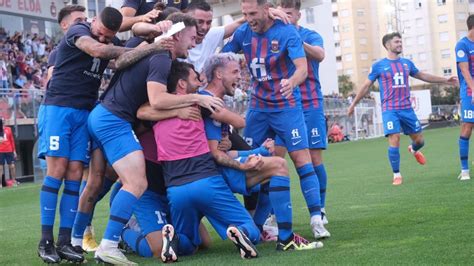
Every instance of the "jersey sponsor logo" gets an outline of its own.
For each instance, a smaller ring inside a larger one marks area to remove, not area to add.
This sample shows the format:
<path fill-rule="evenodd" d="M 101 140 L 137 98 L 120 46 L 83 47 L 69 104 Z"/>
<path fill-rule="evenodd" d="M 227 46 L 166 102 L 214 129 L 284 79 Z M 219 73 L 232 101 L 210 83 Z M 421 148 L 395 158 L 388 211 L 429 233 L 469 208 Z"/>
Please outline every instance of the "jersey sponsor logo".
<path fill-rule="evenodd" d="M 100 72 L 101 59 L 99 58 L 93 58 L 92 61 L 92 65 L 89 71 L 84 69 L 83 74 L 99 80 L 103 77 L 102 76 L 99 72 Z"/>
<path fill-rule="evenodd" d="M 394 74 L 393 79 L 394 88 L 401 87 L 405 87 L 405 85 L 404 74 L 402 72 L 398 72 Z"/>
<path fill-rule="evenodd" d="M 252 74 L 253 77 L 260 82 L 262 82 L 272 80 L 272 77 L 267 75 L 267 72 L 265 66 L 265 58 L 253 58 L 250 65 L 251 70 Z"/>
<path fill-rule="evenodd" d="M 461 58 L 465 56 L 465 52 L 462 50 L 458 50 L 457 52 L 457 56 Z"/>
<path fill-rule="evenodd" d="M 279 44 L 278 40 L 272 40 L 271 43 L 271 51 L 272 53 L 276 53 L 280 52 L 279 49 Z"/>

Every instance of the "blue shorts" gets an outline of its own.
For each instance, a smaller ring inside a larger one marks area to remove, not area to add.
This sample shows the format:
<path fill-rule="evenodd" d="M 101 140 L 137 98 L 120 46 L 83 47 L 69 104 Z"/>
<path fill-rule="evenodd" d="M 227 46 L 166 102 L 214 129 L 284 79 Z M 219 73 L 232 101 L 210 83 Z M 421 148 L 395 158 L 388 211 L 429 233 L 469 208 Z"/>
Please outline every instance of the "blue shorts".
<path fill-rule="evenodd" d="M 93 110 L 89 115 L 88 124 L 89 131 L 93 139 L 102 150 L 110 165 L 112 165 L 116 162 L 130 153 L 139 150 L 143 150 L 129 122 L 115 115 L 99 104 Z"/>
<path fill-rule="evenodd" d="M 144 236 L 148 234 L 156 231 L 160 231 L 164 225 L 168 223 L 167 217 L 169 213 L 168 205 L 168 201 L 165 195 L 161 195 L 149 190 L 146 190 L 143 195 L 142 195 L 133 209 L 133 213 L 136 218 Z"/>
<path fill-rule="evenodd" d="M 224 179 L 227 184 L 233 193 L 237 193 L 246 196 L 250 196 L 254 192 L 260 191 L 260 185 L 258 184 L 251 188 L 247 188 L 247 182 L 246 184 L 247 177 L 245 172 L 243 171 L 228 167 L 220 167 L 221 172 Z M 235 159 L 236 160 L 242 163 L 246 161 L 248 157 L 240 157 Z"/>
<path fill-rule="evenodd" d="M 42 159 L 46 157 L 62 157 L 67 158 L 71 161 L 81 161 L 85 163 L 89 163 L 89 149 L 90 137 L 87 128 L 87 122 L 89 111 L 80 109 L 51 105 L 41 105 L 39 109 L 38 120 L 39 142 L 38 153 L 38 157 Z"/>
<path fill-rule="evenodd" d="M 253 148 L 259 147 L 268 138 L 275 139 L 277 136 L 282 139 L 288 151 L 291 152 L 308 148 L 308 143 L 307 132 L 303 113 L 301 109 L 293 109 L 277 112 L 262 112 L 253 110 L 249 110 L 246 117 L 246 126 L 244 130 L 244 137 L 247 143 Z"/>
<path fill-rule="evenodd" d="M 404 134 L 407 135 L 419 133 L 422 131 L 421 123 L 419 121 L 413 109 L 405 109 L 401 110 L 383 111 L 382 116 L 385 137 L 392 134 L 397 134 L 403 131 Z"/>
<path fill-rule="evenodd" d="M 0 162 L 2 166 L 5 164 L 5 163 L 9 165 L 15 162 L 14 155 L 14 153 L 12 152 L 7 152 L 3 153 L 4 152 L 0 153 Z"/>
<path fill-rule="evenodd" d="M 304 115 L 307 131 L 307 136 L 309 136 L 308 144 L 310 149 L 327 149 L 327 136 L 326 119 L 323 111 L 319 110 L 304 110 Z M 275 140 L 275 146 L 285 146 L 283 140 L 277 136 Z"/>
<path fill-rule="evenodd" d="M 469 123 L 474 123 L 474 106 L 471 102 L 471 99 L 469 98 L 465 98 L 467 99 L 461 99 L 461 116 L 462 122 Z"/>
<path fill-rule="evenodd" d="M 232 193 L 222 177 L 218 175 L 197 180 L 183 185 L 168 187 L 167 192 L 172 222 L 175 227 L 176 232 L 186 236 L 196 248 L 201 244 L 201 239 L 199 233 L 199 226 L 201 219 L 205 216 L 222 239 L 227 239 L 226 232 L 229 225 L 234 225 L 244 229 L 249 233 L 248 236 L 252 242 L 257 243 L 260 233 L 249 213 Z"/>

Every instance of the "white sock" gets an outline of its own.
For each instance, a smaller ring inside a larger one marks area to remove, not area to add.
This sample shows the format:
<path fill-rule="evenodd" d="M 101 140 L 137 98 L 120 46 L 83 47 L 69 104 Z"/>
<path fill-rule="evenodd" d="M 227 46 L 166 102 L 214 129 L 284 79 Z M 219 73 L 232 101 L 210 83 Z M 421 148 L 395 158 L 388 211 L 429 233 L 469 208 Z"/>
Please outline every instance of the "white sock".
<path fill-rule="evenodd" d="M 73 247 L 76 246 L 80 246 L 82 249 L 83 240 L 82 238 L 78 238 L 72 237 L 71 240 L 71 244 Z"/>
<path fill-rule="evenodd" d="M 322 219 L 321 215 L 315 215 L 311 217 L 310 224 L 317 223 L 322 223 Z"/>
<path fill-rule="evenodd" d="M 465 174 L 469 175 L 469 169 L 465 169 L 461 170 L 462 175 L 463 174 Z"/>
<path fill-rule="evenodd" d="M 102 247 L 106 249 L 111 249 L 118 248 L 118 241 L 114 241 L 105 239 L 102 239 L 100 245 Z"/>
<path fill-rule="evenodd" d="M 402 176 L 401 175 L 399 171 L 398 173 L 394 173 L 394 178 L 398 178 Z"/>

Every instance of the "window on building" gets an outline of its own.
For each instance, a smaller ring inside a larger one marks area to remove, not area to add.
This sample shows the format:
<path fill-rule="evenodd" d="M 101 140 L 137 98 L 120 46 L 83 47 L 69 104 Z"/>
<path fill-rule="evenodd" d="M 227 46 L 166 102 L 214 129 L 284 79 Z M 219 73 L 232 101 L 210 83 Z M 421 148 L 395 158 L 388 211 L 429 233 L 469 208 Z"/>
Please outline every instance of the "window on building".
<path fill-rule="evenodd" d="M 335 33 L 339 32 L 339 26 L 338 25 L 334 25 L 333 28 L 333 32 Z"/>
<path fill-rule="evenodd" d="M 356 13 L 358 17 L 359 16 L 360 17 L 365 15 L 365 13 L 364 9 L 357 9 Z"/>
<path fill-rule="evenodd" d="M 445 58 L 450 58 L 450 49 L 445 49 L 441 50 L 441 58 L 447 59 Z"/>
<path fill-rule="evenodd" d="M 343 43 L 343 47 L 351 47 L 352 43 L 350 39 L 346 40 L 344 40 Z"/>
<path fill-rule="evenodd" d="M 426 61 L 427 59 L 427 54 L 424 52 L 420 53 L 418 55 L 420 61 Z"/>
<path fill-rule="evenodd" d="M 465 21 L 467 17 L 467 14 L 463 12 L 460 12 L 456 13 L 456 19 L 460 21 Z"/>
<path fill-rule="evenodd" d="M 446 14 L 441 14 L 443 15 L 439 15 L 438 18 L 438 22 L 441 23 L 446 23 L 448 20 L 448 15 Z"/>
<path fill-rule="evenodd" d="M 351 76 L 353 74 L 353 70 L 351 69 L 347 69 L 343 72 L 345 72 L 345 75 Z"/>
<path fill-rule="evenodd" d="M 366 24 L 364 23 L 359 23 L 358 26 L 358 30 L 360 31 L 364 31 L 366 28 Z"/>
<path fill-rule="evenodd" d="M 452 75 L 452 71 L 451 67 L 447 67 L 443 68 L 443 75 L 446 76 L 450 76 Z"/>
<path fill-rule="evenodd" d="M 405 41 L 403 41 L 406 46 L 410 46 L 413 45 L 413 39 L 412 37 L 408 37 L 403 40 Z"/>
<path fill-rule="evenodd" d="M 335 42 L 335 47 L 340 47 L 340 42 Z"/>
<path fill-rule="evenodd" d="M 332 16 L 335 17 L 339 16 L 338 15 L 338 13 L 339 12 L 336 11 L 332 12 Z"/>
<path fill-rule="evenodd" d="M 343 68 L 342 62 L 336 62 L 336 69 L 338 70 L 342 70 Z"/>
<path fill-rule="evenodd" d="M 348 17 L 350 13 L 348 9 L 344 9 L 340 11 L 340 16 L 343 17 Z"/>
<path fill-rule="evenodd" d="M 415 23 L 417 27 L 423 27 L 424 22 L 423 24 L 423 18 L 416 18 L 416 19 Z"/>
<path fill-rule="evenodd" d="M 348 53 L 350 54 L 345 54 L 344 57 L 344 61 L 350 62 L 351 60 L 352 62 L 352 54 Z"/>
<path fill-rule="evenodd" d="M 440 41 L 445 42 L 449 40 L 449 33 L 447 32 L 441 32 L 440 31 L 439 36 Z"/>
<path fill-rule="evenodd" d="M 368 44 L 367 43 L 367 38 L 364 37 L 359 39 L 359 44 L 364 45 Z"/>
<path fill-rule="evenodd" d="M 415 3 L 415 8 L 418 9 L 422 7 L 422 0 L 416 0 Z"/>
<path fill-rule="evenodd" d="M 368 58 L 368 54 L 366 53 L 361 53 L 360 55 L 360 59 L 363 60 L 367 60 Z"/>
<path fill-rule="evenodd" d="M 350 30 L 350 25 L 348 24 L 344 24 L 346 25 L 342 25 L 342 32 L 349 32 Z"/>
<path fill-rule="evenodd" d="M 425 36 L 423 35 L 419 35 L 421 36 L 417 36 L 417 44 L 420 45 L 424 45 L 425 43 Z"/>
<path fill-rule="evenodd" d="M 446 5 L 446 0 L 437 0 L 437 2 L 438 6 L 445 5 Z"/>
<path fill-rule="evenodd" d="M 306 17 L 306 23 L 310 24 L 314 24 L 315 23 L 314 10 L 313 8 L 307 8 L 305 9 Z"/>
<path fill-rule="evenodd" d="M 342 56 L 336 56 L 336 61 L 340 62 L 341 60 L 342 62 Z"/>

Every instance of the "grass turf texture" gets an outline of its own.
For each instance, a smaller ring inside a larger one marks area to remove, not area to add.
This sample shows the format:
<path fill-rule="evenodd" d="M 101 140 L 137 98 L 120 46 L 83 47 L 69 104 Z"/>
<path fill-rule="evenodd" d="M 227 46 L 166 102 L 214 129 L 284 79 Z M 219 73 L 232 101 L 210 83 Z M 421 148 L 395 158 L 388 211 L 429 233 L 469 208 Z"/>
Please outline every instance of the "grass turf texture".
<path fill-rule="evenodd" d="M 213 246 L 209 250 L 199 251 L 196 255 L 180 258 L 180 264 L 206 265 L 231 264 L 272 264 L 279 263 L 299 265 L 306 264 L 470 264 L 474 257 L 471 246 L 474 235 L 471 224 L 474 219 L 473 191 L 473 181 L 460 182 L 456 178 L 459 173 L 458 150 L 458 127 L 425 131 L 426 146 L 423 151 L 427 159 L 426 166 L 419 166 L 406 148 L 409 143 L 408 137 L 401 137 L 401 172 L 404 178 L 403 185 L 396 187 L 391 185 L 392 175 L 387 158 L 387 141 L 383 138 L 330 145 L 324 156 L 329 178 L 327 208 L 331 238 L 324 241 L 325 248 L 312 251 L 276 252 L 274 243 L 258 245 L 260 258 L 244 262 L 230 241 L 221 241 L 212 229 Z M 26 184 L 19 187 L 0 190 L 0 265 L 39 265 L 41 261 L 35 253 L 40 235 L 39 212 L 38 207 L 40 184 Z M 308 215 L 295 170 L 291 168 L 292 180 L 293 220 L 294 231 L 312 240 Z M 102 235 L 108 214 L 108 197 L 97 206 L 93 223 L 98 237 Z M 159 263 L 154 259 L 146 259 L 130 254 L 128 258 L 141 264 Z M 89 264 L 95 263 L 91 252 L 87 257 Z M 57 236 L 59 218 L 57 214 L 55 230 Z"/>

